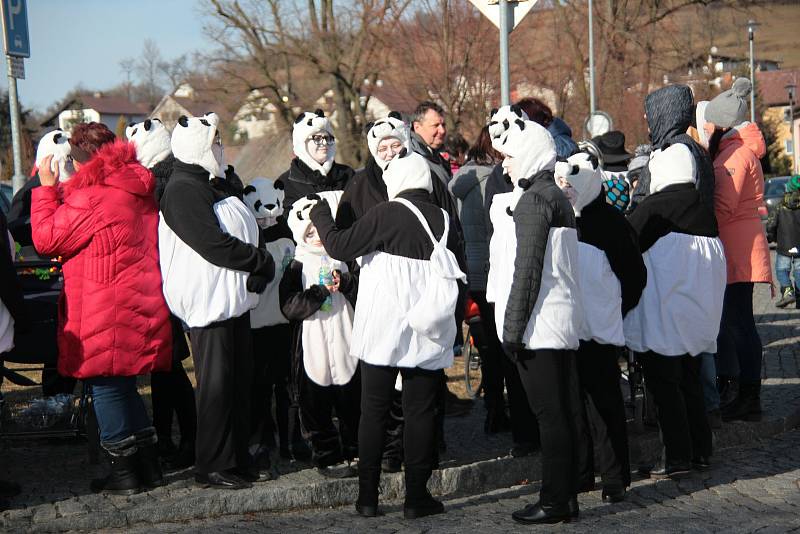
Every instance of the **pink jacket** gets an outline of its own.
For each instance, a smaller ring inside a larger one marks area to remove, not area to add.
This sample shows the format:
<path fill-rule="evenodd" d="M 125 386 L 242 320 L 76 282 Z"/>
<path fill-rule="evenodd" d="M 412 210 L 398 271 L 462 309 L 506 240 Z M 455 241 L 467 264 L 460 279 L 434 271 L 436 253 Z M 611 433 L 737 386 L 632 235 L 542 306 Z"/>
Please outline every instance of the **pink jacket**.
<path fill-rule="evenodd" d="M 715 211 L 727 261 L 727 283 L 746 282 L 772 283 L 772 274 L 768 244 L 758 211 L 763 202 L 764 182 L 760 160 L 766 153 L 766 145 L 762 134 L 756 124 L 746 123 L 728 132 L 721 140 L 719 150 L 714 160 L 715 182 Z"/>

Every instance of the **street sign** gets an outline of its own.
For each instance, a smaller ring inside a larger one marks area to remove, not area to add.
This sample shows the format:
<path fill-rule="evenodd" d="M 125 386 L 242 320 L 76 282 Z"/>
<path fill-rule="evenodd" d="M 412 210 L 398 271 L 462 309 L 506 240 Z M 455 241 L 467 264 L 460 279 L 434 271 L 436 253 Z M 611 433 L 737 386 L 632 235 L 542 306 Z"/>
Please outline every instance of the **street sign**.
<path fill-rule="evenodd" d="M 536 4 L 538 0 L 509 0 L 508 5 L 508 32 L 512 31 Z M 481 12 L 485 16 L 497 27 L 501 28 L 499 0 L 470 0 Z"/>
<path fill-rule="evenodd" d="M 25 79 L 24 63 L 24 59 L 20 57 L 14 57 L 8 56 L 8 76 L 18 79 Z"/>
<path fill-rule="evenodd" d="M 6 55 L 20 57 L 30 57 L 30 44 L 28 28 L 26 0 L 1 0 L 0 5 L 2 12 L 3 31 Z"/>
<path fill-rule="evenodd" d="M 586 130 L 590 137 L 594 137 L 605 134 L 613 129 L 613 120 L 607 113 L 598 110 L 588 116 L 584 124 Z"/>

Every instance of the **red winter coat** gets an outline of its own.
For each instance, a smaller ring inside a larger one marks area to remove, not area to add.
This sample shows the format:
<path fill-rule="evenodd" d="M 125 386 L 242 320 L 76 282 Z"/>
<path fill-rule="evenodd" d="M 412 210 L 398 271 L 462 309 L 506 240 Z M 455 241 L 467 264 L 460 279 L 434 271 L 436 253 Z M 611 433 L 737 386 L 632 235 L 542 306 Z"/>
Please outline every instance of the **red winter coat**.
<path fill-rule="evenodd" d="M 100 148 L 62 188 L 63 200 L 56 187 L 41 186 L 32 191 L 31 221 L 33 242 L 38 252 L 46 256 L 61 256 L 63 261 L 64 289 L 59 308 L 58 369 L 61 375 L 83 378 L 101 376 L 130 376 L 170 369 L 172 336 L 168 310 L 163 295 L 157 243 L 159 216 L 153 193 L 155 182 L 152 173 L 137 162 L 134 144 L 118 141 Z"/>

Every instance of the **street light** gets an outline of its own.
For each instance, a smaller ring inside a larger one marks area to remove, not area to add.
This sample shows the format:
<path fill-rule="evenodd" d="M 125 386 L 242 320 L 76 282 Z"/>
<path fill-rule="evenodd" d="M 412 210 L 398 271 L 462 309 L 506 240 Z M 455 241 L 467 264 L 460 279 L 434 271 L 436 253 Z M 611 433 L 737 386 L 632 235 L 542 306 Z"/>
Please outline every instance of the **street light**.
<path fill-rule="evenodd" d="M 756 27 L 761 25 L 754 20 L 750 19 L 747 23 L 749 44 L 750 78 L 752 88 L 750 97 L 751 117 L 751 122 L 756 123 L 755 112 L 755 95 L 756 91 L 755 82 L 754 42 L 754 32 Z"/>
<path fill-rule="evenodd" d="M 789 124 L 792 147 L 792 152 L 791 156 L 792 162 L 792 173 L 797 174 L 797 149 L 795 144 L 794 123 L 794 113 L 796 84 L 792 82 L 786 85 L 785 88 L 788 94 L 789 100 L 789 115 L 790 119 Z"/>

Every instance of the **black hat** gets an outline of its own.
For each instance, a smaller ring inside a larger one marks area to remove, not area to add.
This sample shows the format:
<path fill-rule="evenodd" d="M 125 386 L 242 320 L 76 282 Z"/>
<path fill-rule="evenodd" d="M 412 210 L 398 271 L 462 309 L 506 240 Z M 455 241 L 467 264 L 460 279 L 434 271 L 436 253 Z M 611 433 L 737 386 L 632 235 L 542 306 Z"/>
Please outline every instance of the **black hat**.
<path fill-rule="evenodd" d="M 620 131 L 614 130 L 593 138 L 590 140 L 601 150 L 604 163 L 609 164 L 625 162 L 633 158 L 633 154 L 628 153 L 625 149 L 625 135 Z"/>

